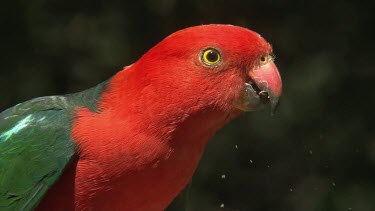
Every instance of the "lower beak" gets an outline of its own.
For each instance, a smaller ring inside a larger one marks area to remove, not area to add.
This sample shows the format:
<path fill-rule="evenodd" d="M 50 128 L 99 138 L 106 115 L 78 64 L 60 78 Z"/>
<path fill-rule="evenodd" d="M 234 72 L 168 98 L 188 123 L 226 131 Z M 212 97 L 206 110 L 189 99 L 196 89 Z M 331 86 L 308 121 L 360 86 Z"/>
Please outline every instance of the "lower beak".
<path fill-rule="evenodd" d="M 268 63 L 257 67 L 251 70 L 248 74 L 250 78 L 249 82 L 245 83 L 243 92 L 240 97 L 240 99 L 236 103 L 236 107 L 241 110 L 246 111 L 251 111 L 256 110 L 260 107 L 265 104 L 270 104 L 271 110 L 271 115 L 273 115 L 277 108 L 282 91 L 282 83 L 280 75 L 276 66 L 273 61 L 269 61 Z"/>

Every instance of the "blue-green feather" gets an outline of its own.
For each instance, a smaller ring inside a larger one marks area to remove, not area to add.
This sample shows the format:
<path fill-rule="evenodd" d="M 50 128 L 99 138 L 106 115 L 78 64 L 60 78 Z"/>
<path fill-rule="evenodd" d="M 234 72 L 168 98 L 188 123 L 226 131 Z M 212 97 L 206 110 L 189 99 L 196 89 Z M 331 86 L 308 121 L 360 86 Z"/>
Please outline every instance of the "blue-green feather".
<path fill-rule="evenodd" d="M 97 103 L 106 86 L 107 81 L 95 87 L 79 93 L 63 96 L 54 96 L 37 98 L 17 105 L 5 111 L 0 114 L 0 210 L 30 210 L 36 207 L 51 186 L 56 182 L 75 155 L 76 151 L 76 146 L 71 136 L 71 124 L 74 117 L 74 110 L 79 106 L 88 108 L 93 111 L 97 111 Z"/>

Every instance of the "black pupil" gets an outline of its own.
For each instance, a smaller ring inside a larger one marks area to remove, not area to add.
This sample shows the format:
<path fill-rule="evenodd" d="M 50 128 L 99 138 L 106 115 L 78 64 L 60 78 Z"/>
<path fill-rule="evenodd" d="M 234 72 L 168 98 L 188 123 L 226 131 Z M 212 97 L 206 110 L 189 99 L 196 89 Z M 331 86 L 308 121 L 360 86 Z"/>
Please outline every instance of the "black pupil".
<path fill-rule="evenodd" d="M 207 60 L 211 62 L 216 62 L 218 59 L 218 54 L 215 52 L 211 50 L 210 49 L 210 53 L 209 51 L 207 55 Z"/>

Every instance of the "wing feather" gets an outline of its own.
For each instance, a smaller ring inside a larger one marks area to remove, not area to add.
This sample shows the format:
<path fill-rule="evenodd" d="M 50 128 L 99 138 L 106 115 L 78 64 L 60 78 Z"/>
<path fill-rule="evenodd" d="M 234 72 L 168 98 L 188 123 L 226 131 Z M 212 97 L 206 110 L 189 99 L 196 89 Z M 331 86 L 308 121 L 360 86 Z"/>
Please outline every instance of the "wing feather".
<path fill-rule="evenodd" d="M 70 113 L 71 109 L 67 107 L 66 98 L 53 96 L 38 98 L 15 106 L 5 111 L 0 114 L 0 210 L 30 210 L 36 207 L 48 190 L 58 179 L 75 154 L 75 145 L 70 136 L 71 124 Z"/>

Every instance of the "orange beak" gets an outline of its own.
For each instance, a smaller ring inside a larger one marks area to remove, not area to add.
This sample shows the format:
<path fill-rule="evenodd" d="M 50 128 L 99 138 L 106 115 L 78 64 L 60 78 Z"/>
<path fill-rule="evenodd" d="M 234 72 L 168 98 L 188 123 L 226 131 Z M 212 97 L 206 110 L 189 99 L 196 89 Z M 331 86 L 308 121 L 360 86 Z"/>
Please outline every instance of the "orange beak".
<path fill-rule="evenodd" d="M 250 79 L 244 86 L 244 91 L 241 95 L 239 100 L 235 104 L 238 109 L 245 111 L 251 111 L 256 110 L 263 105 L 269 103 L 271 107 L 271 115 L 273 115 L 277 108 L 278 104 L 282 91 L 282 83 L 280 75 L 276 66 L 272 60 L 270 60 L 265 64 L 257 67 L 249 71 L 248 75 Z"/>
<path fill-rule="evenodd" d="M 271 106 L 271 115 L 273 115 L 277 108 L 282 91 L 282 83 L 280 75 L 278 70 L 276 66 L 273 61 L 269 61 L 267 64 L 257 67 L 248 73 L 249 77 L 255 82 L 255 86 L 257 86 L 259 90 L 258 94 L 263 102 L 269 101 Z"/>

